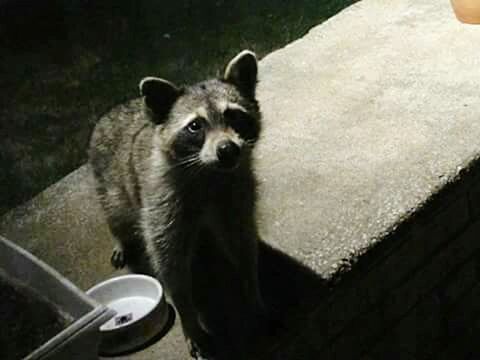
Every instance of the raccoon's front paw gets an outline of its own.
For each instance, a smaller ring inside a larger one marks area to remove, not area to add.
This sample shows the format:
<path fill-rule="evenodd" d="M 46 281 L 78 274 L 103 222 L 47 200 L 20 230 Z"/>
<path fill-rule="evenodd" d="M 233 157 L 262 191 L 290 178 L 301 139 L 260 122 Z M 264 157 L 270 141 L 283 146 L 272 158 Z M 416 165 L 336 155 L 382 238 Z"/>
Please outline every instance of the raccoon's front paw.
<path fill-rule="evenodd" d="M 122 248 L 118 246 L 115 246 L 112 253 L 111 258 L 110 260 L 113 267 L 117 269 L 122 269 L 126 264 L 125 254 Z"/>

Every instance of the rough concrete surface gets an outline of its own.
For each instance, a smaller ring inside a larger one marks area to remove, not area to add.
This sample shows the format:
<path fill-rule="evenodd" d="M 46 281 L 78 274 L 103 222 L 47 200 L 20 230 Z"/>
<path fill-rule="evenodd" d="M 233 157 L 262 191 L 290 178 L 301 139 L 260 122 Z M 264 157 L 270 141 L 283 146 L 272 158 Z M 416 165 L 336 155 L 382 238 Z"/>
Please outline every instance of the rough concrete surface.
<path fill-rule="evenodd" d="M 480 27 L 465 25 L 456 21 L 448 0 L 364 0 L 348 8 L 325 23 L 313 29 L 303 38 L 265 57 L 261 62 L 259 95 L 265 120 L 264 138 L 258 149 L 262 199 L 261 203 L 263 237 L 327 277 L 333 275 L 343 259 L 351 260 L 362 253 L 441 188 L 480 154 L 480 57 L 475 44 L 480 43 Z"/>
<path fill-rule="evenodd" d="M 480 42 L 480 27 L 464 25 L 456 21 L 448 0 L 364 0 L 350 7 L 325 23 L 313 29 L 303 38 L 265 57 L 261 62 L 258 94 L 264 116 L 265 131 L 257 149 L 258 164 L 257 171 L 260 184 L 260 225 L 263 239 L 303 263 L 323 278 L 331 278 L 345 261 L 352 263 L 450 181 L 480 155 L 480 57 L 476 47 Z M 0 220 L 0 233 L 17 242 L 53 266 L 84 289 L 113 273 L 108 262 L 112 243 L 102 215 L 94 197 L 91 178 L 87 167 L 82 167 L 25 205 L 15 209 Z M 178 359 L 186 356 L 177 322 L 175 329 L 155 346 L 128 359 Z"/>

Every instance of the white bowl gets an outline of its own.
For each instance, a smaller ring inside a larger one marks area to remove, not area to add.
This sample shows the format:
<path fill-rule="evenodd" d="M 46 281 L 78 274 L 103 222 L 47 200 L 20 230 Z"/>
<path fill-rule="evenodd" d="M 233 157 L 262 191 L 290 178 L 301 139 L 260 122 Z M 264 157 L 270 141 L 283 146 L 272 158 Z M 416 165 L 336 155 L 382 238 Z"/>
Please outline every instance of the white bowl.
<path fill-rule="evenodd" d="M 110 356 L 134 352 L 139 350 L 161 334 L 167 325 L 170 315 L 168 306 L 165 300 L 163 289 L 161 285 L 155 278 L 143 275 L 133 274 L 112 278 L 96 285 L 87 291 L 87 295 L 116 312 L 115 316 L 100 327 L 101 341 L 99 348 L 100 355 Z"/>

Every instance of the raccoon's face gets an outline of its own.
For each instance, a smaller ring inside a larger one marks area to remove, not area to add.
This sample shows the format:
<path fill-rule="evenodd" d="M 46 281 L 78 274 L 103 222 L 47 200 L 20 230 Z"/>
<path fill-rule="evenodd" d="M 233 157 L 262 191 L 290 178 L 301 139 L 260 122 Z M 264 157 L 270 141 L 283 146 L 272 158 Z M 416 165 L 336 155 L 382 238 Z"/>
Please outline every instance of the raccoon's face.
<path fill-rule="evenodd" d="M 250 151 L 260 134 L 260 114 L 257 101 L 255 99 L 255 88 L 257 80 L 257 62 L 254 54 L 248 51 L 243 51 L 228 64 L 223 78 L 203 82 L 180 90 L 169 82 L 156 78 L 145 78 L 140 84 L 140 89 L 145 98 L 145 103 L 152 120 L 161 126 L 162 146 L 169 158 L 176 166 L 188 168 L 195 167 L 227 171 L 237 168 L 243 159 L 248 159 Z"/>
<path fill-rule="evenodd" d="M 258 107 L 256 101 L 245 97 L 231 84 L 218 80 L 211 80 L 186 89 L 173 106 L 168 120 L 163 129 L 163 139 L 170 156 L 178 161 L 185 161 L 198 164 L 208 168 L 226 170 L 234 169 L 238 165 L 254 144 L 259 135 L 260 128 Z"/>

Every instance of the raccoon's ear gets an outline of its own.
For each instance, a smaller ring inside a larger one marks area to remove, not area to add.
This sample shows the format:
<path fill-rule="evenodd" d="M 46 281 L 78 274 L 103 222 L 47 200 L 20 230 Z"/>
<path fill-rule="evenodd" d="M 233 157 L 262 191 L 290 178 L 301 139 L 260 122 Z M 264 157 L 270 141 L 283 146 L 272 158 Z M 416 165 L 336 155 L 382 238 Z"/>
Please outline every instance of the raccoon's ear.
<path fill-rule="evenodd" d="M 146 77 L 140 82 L 139 87 L 141 96 L 144 96 L 145 104 L 152 114 L 151 119 L 156 123 L 160 123 L 164 120 L 174 103 L 181 94 L 182 90 L 166 80 L 154 77 Z"/>
<path fill-rule="evenodd" d="M 235 85 L 236 86 L 247 95 L 254 97 L 257 80 L 257 72 L 258 74 L 256 54 L 248 50 L 243 50 L 229 62 L 225 70 L 224 76 L 224 80 Z"/>

